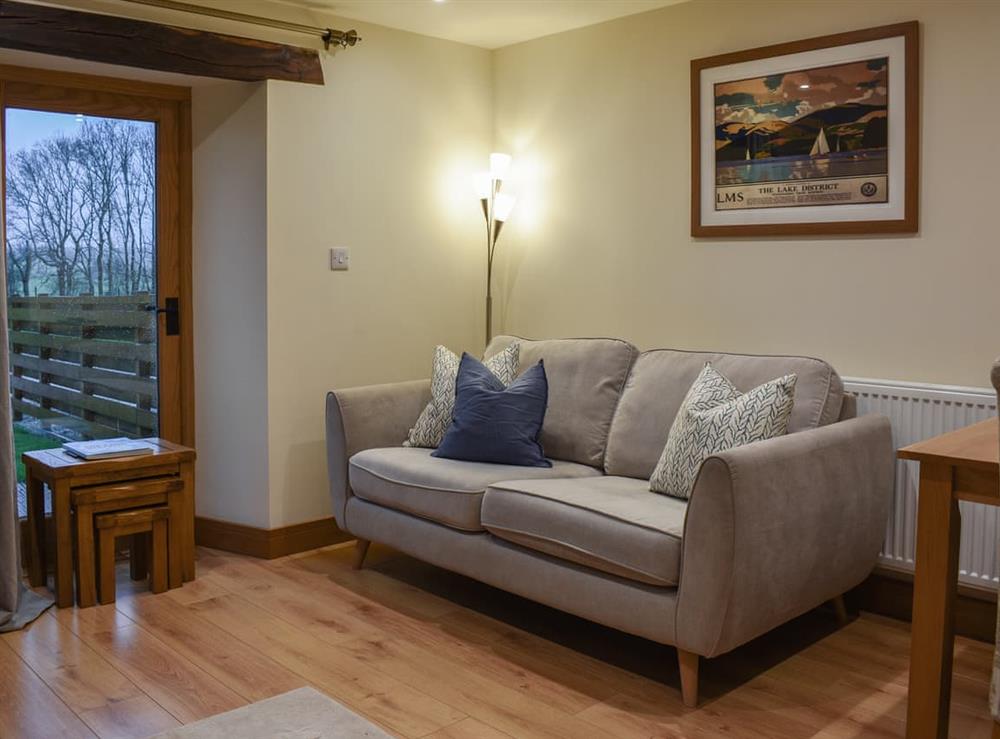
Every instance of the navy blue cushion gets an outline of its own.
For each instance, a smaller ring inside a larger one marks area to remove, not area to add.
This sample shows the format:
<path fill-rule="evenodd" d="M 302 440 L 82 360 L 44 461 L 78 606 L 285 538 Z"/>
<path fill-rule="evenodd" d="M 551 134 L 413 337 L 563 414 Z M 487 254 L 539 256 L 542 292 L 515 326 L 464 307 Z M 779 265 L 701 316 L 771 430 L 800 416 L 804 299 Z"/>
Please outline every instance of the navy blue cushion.
<path fill-rule="evenodd" d="M 538 439 L 546 411 L 548 391 L 547 379 L 542 361 L 529 368 L 507 387 L 487 368 L 473 357 L 463 352 L 456 381 L 456 397 L 452 422 L 438 448 L 431 456 L 471 461 L 551 468 L 551 462 L 546 459 Z"/>

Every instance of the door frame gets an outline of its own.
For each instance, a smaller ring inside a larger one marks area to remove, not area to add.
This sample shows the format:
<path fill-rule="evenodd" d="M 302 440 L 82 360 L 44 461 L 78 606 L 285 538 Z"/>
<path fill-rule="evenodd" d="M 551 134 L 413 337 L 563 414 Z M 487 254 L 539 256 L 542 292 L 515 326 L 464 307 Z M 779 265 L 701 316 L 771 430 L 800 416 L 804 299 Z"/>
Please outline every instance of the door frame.
<path fill-rule="evenodd" d="M 7 107 L 145 120 L 157 123 L 157 302 L 162 308 L 164 296 L 178 296 L 180 312 L 180 334 L 175 336 L 166 336 L 164 319 L 157 320 L 159 437 L 193 447 L 195 443 L 195 413 L 192 294 L 192 179 L 191 90 L 187 87 L 83 74 L 0 65 L 0 120 L 5 124 Z M 6 159 L 6 130 L 0 138 L 2 195 L 5 199 Z M 6 222 L 0 223 L 5 238 Z"/>

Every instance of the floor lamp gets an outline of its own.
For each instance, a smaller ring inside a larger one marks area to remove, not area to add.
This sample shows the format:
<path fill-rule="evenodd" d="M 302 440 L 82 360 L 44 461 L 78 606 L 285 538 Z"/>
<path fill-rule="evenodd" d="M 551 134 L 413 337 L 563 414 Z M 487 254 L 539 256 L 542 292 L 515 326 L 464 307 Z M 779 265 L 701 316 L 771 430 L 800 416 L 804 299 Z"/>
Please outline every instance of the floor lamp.
<path fill-rule="evenodd" d="M 502 153 L 491 153 L 490 158 L 490 170 L 477 175 L 477 188 L 486 224 L 487 248 L 487 266 L 485 335 L 487 346 L 492 338 L 492 276 L 493 262 L 497 240 L 503 225 L 509 216 L 515 204 L 515 197 L 501 192 L 502 183 L 509 170 L 512 159 L 510 155 Z"/>

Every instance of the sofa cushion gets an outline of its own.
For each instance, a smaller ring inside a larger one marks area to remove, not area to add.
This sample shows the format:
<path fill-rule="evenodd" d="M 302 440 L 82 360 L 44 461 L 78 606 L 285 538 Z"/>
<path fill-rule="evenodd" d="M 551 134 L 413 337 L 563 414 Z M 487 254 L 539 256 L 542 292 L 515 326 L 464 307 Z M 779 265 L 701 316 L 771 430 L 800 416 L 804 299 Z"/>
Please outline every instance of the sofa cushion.
<path fill-rule="evenodd" d="M 788 421 L 788 434 L 838 421 L 844 394 L 841 379 L 829 364 L 821 360 L 806 357 L 748 355 L 694 352 L 662 349 L 644 352 L 636 359 L 614 416 L 609 435 L 605 469 L 608 474 L 649 479 L 663 450 L 676 414 L 691 385 L 708 362 L 743 392 L 784 375 L 795 374 L 797 379 L 793 406 Z"/>
<path fill-rule="evenodd" d="M 435 448 L 440 444 L 452 421 L 456 396 L 456 384 L 461 358 L 440 344 L 435 349 L 432 366 L 431 392 L 432 396 L 410 430 L 407 439 L 403 442 L 403 446 Z M 518 344 L 514 341 L 502 351 L 494 355 L 486 362 L 486 366 L 495 377 L 505 386 L 511 384 L 517 375 L 518 361 Z"/>
<path fill-rule="evenodd" d="M 579 479 L 546 479 L 507 481 L 490 485 L 483 499 L 482 527 L 499 538 L 556 557 L 636 581 L 659 586 L 674 586 L 678 583 L 683 531 L 687 502 L 649 492 L 647 481 L 624 477 L 605 476 Z"/>
<path fill-rule="evenodd" d="M 638 352 L 632 344 L 618 339 L 580 339 L 526 340 L 508 336 L 494 337 L 484 356 L 493 356 L 515 341 L 520 341 L 520 366 L 523 370 L 543 359 L 548 381 L 548 404 L 540 438 L 546 457 L 602 467 L 611 422 L 630 368 Z"/>
<path fill-rule="evenodd" d="M 539 362 L 518 377 L 507 388 L 485 365 L 464 352 L 456 382 L 456 397 L 453 420 L 437 450 L 431 454 L 435 457 L 522 466 L 551 467 L 553 463 L 546 459 L 538 440 L 547 405 L 547 384 L 543 362 Z"/>
<path fill-rule="evenodd" d="M 682 498 L 689 498 L 702 463 L 709 457 L 733 448 L 784 435 L 793 403 L 796 375 L 790 374 L 760 385 L 744 394 L 708 363 L 692 385 L 671 428 L 666 445 L 650 479 L 650 490 Z"/>
<path fill-rule="evenodd" d="M 463 461 L 431 457 L 431 449 L 394 447 L 363 450 L 350 458 L 349 483 L 353 494 L 364 500 L 435 521 L 464 531 L 482 531 L 480 513 L 482 497 L 488 485 L 502 480 L 544 477 L 560 477 L 564 478 L 601 475 L 601 471 L 589 466 L 554 460 L 552 468 L 528 467 Z"/>

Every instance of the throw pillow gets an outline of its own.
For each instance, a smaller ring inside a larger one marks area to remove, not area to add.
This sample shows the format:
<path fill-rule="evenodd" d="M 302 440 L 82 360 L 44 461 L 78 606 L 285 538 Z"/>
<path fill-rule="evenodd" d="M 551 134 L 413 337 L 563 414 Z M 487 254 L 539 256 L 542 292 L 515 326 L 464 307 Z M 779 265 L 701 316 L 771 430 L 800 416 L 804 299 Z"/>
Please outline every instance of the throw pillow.
<path fill-rule="evenodd" d="M 548 397 L 547 379 L 542 361 L 531 367 L 507 387 L 483 364 L 468 354 L 463 354 L 457 378 L 454 418 L 437 450 L 431 456 L 470 461 L 537 467 L 551 467 L 538 440 L 545 414 Z"/>
<path fill-rule="evenodd" d="M 432 397 L 409 432 L 407 440 L 403 442 L 403 446 L 433 448 L 438 446 L 452 421 L 455 399 L 456 380 L 460 363 L 460 358 L 444 346 L 437 346 L 434 353 L 431 387 Z M 517 374 L 519 354 L 519 344 L 514 342 L 504 350 L 486 360 L 485 365 L 505 386 L 513 382 Z"/>
<path fill-rule="evenodd" d="M 689 498 L 702 462 L 711 455 L 735 447 L 785 434 L 793 403 L 796 375 L 790 374 L 760 385 L 743 394 L 725 377 L 707 363 L 690 388 L 671 427 L 666 445 L 650 480 L 650 490 L 685 499 Z"/>

